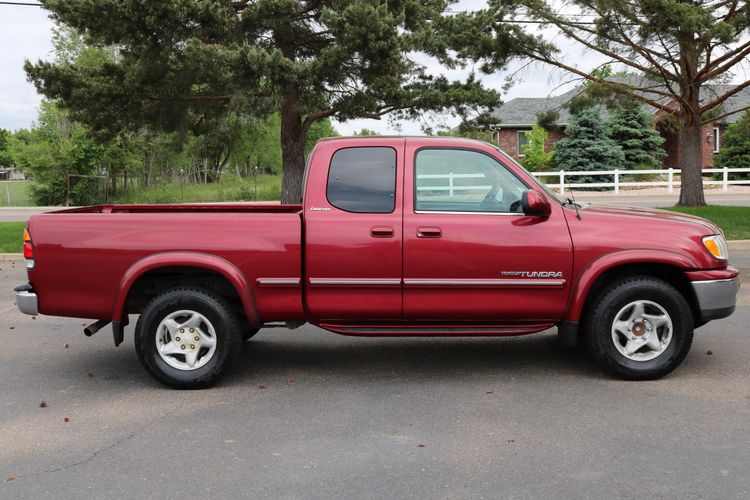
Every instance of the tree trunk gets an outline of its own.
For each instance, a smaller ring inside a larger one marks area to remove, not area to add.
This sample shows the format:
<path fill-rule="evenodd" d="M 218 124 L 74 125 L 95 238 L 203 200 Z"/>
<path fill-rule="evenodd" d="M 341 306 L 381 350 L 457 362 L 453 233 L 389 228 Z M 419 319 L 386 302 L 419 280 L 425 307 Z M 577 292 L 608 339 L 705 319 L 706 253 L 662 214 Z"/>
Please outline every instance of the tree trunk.
<path fill-rule="evenodd" d="M 679 144 L 681 174 L 681 189 L 678 205 L 683 206 L 702 206 L 706 205 L 703 188 L 702 179 L 702 128 L 699 122 L 680 123 Z"/>
<path fill-rule="evenodd" d="M 295 91 L 290 89 L 281 107 L 281 134 L 282 156 L 282 183 L 281 202 L 285 204 L 299 204 L 302 200 L 302 187 L 305 167 L 304 152 L 306 133 L 302 124 L 302 115 L 297 107 L 298 99 Z"/>
<path fill-rule="evenodd" d="M 153 165 L 155 157 L 155 151 L 150 151 L 147 156 L 147 166 L 146 187 L 147 190 L 151 189 L 152 183 Z"/>
<path fill-rule="evenodd" d="M 702 178 L 702 146 L 703 142 L 701 122 L 701 117 L 699 111 L 700 105 L 699 96 L 699 88 L 690 87 L 686 93 L 685 97 L 689 104 L 691 109 L 683 105 L 679 115 L 679 136 L 678 141 L 681 175 L 681 188 L 678 206 L 702 206 L 706 205 L 704 196 Z"/>

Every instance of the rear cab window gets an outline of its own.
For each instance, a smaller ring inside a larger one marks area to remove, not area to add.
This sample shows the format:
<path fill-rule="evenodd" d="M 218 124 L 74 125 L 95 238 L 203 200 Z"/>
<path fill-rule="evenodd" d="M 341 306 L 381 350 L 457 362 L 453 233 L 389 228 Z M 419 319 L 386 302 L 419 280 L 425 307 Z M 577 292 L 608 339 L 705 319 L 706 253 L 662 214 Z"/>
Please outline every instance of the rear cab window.
<path fill-rule="evenodd" d="M 357 213 L 392 213 L 395 208 L 396 176 L 396 150 L 390 147 L 354 147 L 337 150 L 332 157 L 328 175 L 326 192 L 327 200 L 332 206 L 348 212 Z"/>

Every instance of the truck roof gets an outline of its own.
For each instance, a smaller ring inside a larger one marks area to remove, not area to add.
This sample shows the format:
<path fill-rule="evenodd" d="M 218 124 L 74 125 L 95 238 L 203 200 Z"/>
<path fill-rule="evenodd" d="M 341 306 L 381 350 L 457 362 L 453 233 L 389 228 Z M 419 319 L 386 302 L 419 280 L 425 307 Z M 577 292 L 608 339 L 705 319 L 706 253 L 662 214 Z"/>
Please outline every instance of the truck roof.
<path fill-rule="evenodd" d="M 478 144 L 487 145 L 488 143 L 480 140 L 462 137 L 446 136 L 427 136 L 409 135 L 405 136 L 401 135 L 383 135 L 361 136 L 343 136 L 327 137 L 319 139 L 318 142 L 322 142 L 360 140 L 395 139 L 400 139 L 424 141 L 435 141 L 444 144 Z"/>

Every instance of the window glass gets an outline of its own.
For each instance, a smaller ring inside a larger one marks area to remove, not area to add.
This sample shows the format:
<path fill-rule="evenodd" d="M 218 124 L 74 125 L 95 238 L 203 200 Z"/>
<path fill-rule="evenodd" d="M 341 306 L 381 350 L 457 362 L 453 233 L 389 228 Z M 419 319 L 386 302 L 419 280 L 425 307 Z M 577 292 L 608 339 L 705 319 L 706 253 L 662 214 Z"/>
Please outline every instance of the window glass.
<path fill-rule="evenodd" d="M 396 153 L 394 149 L 386 147 L 363 147 L 341 149 L 334 154 L 331 163 L 328 176 L 327 195 L 328 201 L 334 206 L 346 211 L 360 213 L 388 213 L 393 212 L 395 205 L 396 167 Z"/>
<path fill-rule="evenodd" d="M 519 131 L 517 134 L 518 139 L 517 142 L 517 152 L 518 156 L 525 156 L 525 149 L 528 142 L 528 138 L 526 134 L 527 131 Z"/>
<path fill-rule="evenodd" d="M 527 188 L 523 183 L 495 159 L 485 154 L 474 151 L 453 149 L 423 149 L 418 152 L 415 161 L 416 191 L 416 211 L 477 212 L 521 212 L 521 202 L 522 194 Z"/>

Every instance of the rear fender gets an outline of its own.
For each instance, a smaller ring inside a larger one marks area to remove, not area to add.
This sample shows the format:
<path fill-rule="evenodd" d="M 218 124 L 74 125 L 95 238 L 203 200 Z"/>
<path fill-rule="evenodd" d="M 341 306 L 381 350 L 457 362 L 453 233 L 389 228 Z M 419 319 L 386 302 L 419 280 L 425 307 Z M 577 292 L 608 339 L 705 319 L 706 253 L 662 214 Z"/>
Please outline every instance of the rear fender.
<path fill-rule="evenodd" d="M 215 255 L 193 252 L 172 252 L 156 254 L 146 257 L 136 262 L 126 271 L 121 280 L 113 312 L 113 321 L 118 321 L 122 319 L 127 298 L 134 283 L 144 274 L 155 269 L 167 267 L 194 267 L 206 269 L 217 273 L 223 276 L 232 284 L 241 300 L 242 306 L 249 323 L 254 326 L 258 325 L 259 321 L 252 291 L 243 273 L 232 263 Z"/>
<path fill-rule="evenodd" d="M 605 254 L 592 262 L 581 273 L 571 294 L 567 310 L 566 321 L 579 322 L 584 305 L 592 287 L 598 278 L 605 272 L 618 266 L 641 263 L 646 264 L 664 264 L 686 270 L 699 267 L 699 263 L 684 254 L 662 250 L 638 249 L 618 251 Z"/>

